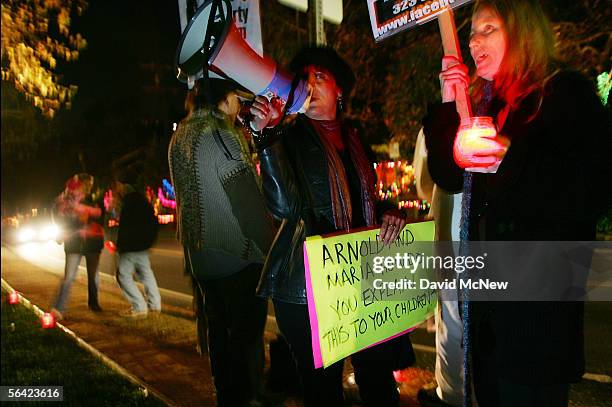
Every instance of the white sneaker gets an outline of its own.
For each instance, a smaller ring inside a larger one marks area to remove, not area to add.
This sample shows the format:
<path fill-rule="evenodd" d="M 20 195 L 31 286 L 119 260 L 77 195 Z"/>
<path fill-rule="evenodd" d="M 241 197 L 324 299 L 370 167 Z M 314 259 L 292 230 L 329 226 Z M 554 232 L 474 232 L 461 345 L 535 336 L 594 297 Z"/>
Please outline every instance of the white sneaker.
<path fill-rule="evenodd" d="M 125 318 L 138 319 L 142 319 L 147 317 L 147 311 L 135 311 L 131 309 L 128 310 L 124 311 L 123 311 L 119 313 L 120 316 Z"/>

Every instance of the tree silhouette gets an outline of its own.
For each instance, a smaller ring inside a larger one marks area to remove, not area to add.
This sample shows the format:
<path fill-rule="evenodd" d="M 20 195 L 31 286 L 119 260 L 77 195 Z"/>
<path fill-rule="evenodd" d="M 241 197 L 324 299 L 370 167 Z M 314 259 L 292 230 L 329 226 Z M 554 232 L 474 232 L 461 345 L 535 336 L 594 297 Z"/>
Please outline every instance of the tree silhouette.
<path fill-rule="evenodd" d="M 86 5 L 86 0 L 3 0 L 1 6 L 2 24 L 1 47 L 2 81 L 11 82 L 17 90 L 25 95 L 25 99 L 41 110 L 46 117 L 53 117 L 59 108 L 63 106 L 70 107 L 71 100 L 77 90 L 77 86 L 60 84 L 60 77 L 56 72 L 58 60 L 73 61 L 77 59 L 80 51 L 86 46 L 86 41 L 79 33 L 70 33 L 71 15 L 74 12 L 81 14 Z"/>

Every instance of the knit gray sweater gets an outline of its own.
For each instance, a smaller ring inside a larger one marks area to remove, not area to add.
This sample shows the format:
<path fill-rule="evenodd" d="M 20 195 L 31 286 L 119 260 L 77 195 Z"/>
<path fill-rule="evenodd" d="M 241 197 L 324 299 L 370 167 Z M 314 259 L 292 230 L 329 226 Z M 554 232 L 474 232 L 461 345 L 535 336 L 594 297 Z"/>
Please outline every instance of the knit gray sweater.
<path fill-rule="evenodd" d="M 224 277 L 235 273 L 250 263 L 262 263 L 274 236 L 274 230 L 265 206 L 244 138 L 232 125 L 225 114 L 217 110 L 199 109 L 182 121 L 171 139 L 168 156 L 171 175 L 175 190 L 178 220 L 178 239 L 189 252 L 198 259 L 193 271 L 199 279 L 214 279 Z M 217 127 L 222 144 L 215 140 L 213 124 Z"/>

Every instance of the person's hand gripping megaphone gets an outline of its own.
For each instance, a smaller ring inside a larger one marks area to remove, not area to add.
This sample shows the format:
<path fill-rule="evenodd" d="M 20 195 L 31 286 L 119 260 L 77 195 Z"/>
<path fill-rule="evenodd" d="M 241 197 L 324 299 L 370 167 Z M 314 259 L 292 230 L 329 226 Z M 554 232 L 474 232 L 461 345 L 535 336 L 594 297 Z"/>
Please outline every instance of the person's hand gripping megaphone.
<path fill-rule="evenodd" d="M 255 131 L 260 131 L 267 127 L 275 127 L 281 122 L 287 108 L 286 101 L 280 97 L 274 95 L 272 98 L 262 95 L 257 95 L 254 100 L 249 110 L 252 117 L 249 123 L 250 127 Z M 307 95 L 304 102 L 301 104 L 301 108 L 299 112 L 304 112 L 308 109 L 314 88 L 310 82 L 304 81 L 303 83 L 307 90 Z M 290 109 L 287 114 L 295 114 Z"/>
<path fill-rule="evenodd" d="M 260 131 L 267 127 L 274 127 L 279 124 L 282 118 L 282 112 L 284 104 L 280 98 L 275 97 L 270 100 L 266 96 L 257 95 L 255 98 L 249 110 L 252 116 L 250 123 L 250 127 L 255 131 Z"/>

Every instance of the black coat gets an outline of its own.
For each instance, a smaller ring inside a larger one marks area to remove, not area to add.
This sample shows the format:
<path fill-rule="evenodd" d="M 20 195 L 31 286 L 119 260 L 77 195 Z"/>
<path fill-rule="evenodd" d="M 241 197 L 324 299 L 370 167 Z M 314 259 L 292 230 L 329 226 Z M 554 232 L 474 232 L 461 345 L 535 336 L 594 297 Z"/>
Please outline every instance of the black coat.
<path fill-rule="evenodd" d="M 156 240 L 158 229 L 158 224 L 152 207 L 148 200 L 141 194 L 136 192 L 130 192 L 123 197 L 119 225 L 117 241 L 117 248 L 120 253 L 127 252 L 136 252 L 146 250 L 150 248 Z"/>
<path fill-rule="evenodd" d="M 98 218 L 88 217 L 85 220 L 75 213 L 70 212 L 57 215 L 61 224 L 64 232 L 64 249 L 65 253 L 74 254 L 81 254 L 85 255 L 89 254 L 100 253 L 104 245 L 104 230 L 101 220 L 104 219 L 104 209 L 103 205 L 99 205 L 88 198 L 81 202 L 82 204 L 100 208 L 103 214 Z"/>
<path fill-rule="evenodd" d="M 608 159 L 611 149 L 610 118 L 587 79 L 574 72 L 561 72 L 550 80 L 545 89 L 541 106 L 538 111 L 539 98 L 534 94 L 529 95 L 516 110 L 510 113 L 500 133 L 511 139 L 511 145 L 496 174 L 474 174 L 469 226 L 471 240 L 503 241 L 531 241 L 594 240 L 596 220 L 612 204 L 610 182 L 612 176 Z M 474 352 L 484 352 L 494 360 L 501 376 L 520 383 L 560 383 L 579 380 L 584 371 L 583 326 L 583 303 L 498 303 L 474 303 Z M 460 192 L 463 186 L 463 171 L 453 161 L 452 149 L 459 122 L 454 103 L 447 103 L 431 108 L 424 121 L 429 169 L 434 182 L 447 191 Z M 499 111 L 500 104 L 493 101 L 491 115 Z"/>
<path fill-rule="evenodd" d="M 277 219 L 282 219 L 282 224 L 268 254 L 258 292 L 261 296 L 270 296 L 278 301 L 307 305 L 303 245 L 306 236 L 332 233 L 337 231 L 334 223 L 325 150 L 319 137 L 306 118 L 300 115 L 295 122 L 272 135 L 264 146 L 260 145 L 260 162 L 264 195 L 269 209 Z M 396 370 L 405 368 L 414 362 L 414 355 L 408 334 L 404 334 L 384 343 L 360 352 L 359 363 L 365 365 L 376 365 L 378 369 Z M 354 166 L 345 164 L 352 201 L 354 199 L 353 222 L 362 215 L 356 216 L 360 186 Z M 384 203 L 378 203 L 376 207 L 376 215 L 378 219 L 390 206 Z M 344 122 L 343 131 L 356 131 L 355 126 Z M 304 331 L 310 330 L 309 326 L 303 326 Z M 348 138 L 345 132 L 344 139 L 346 145 Z M 362 225 L 353 223 L 354 228 Z M 373 173 L 373 165 L 368 167 Z"/>
<path fill-rule="evenodd" d="M 307 304 L 303 252 L 303 244 L 307 236 L 326 234 L 337 231 L 334 225 L 333 213 L 329 183 L 326 153 L 319 137 L 306 118 L 300 115 L 292 124 L 278 130 L 268 138 L 266 144 L 258 146 L 264 194 L 268 208 L 274 217 L 283 221 L 268 255 L 259 290 L 261 295 L 290 303 Z M 390 207 L 384 203 L 377 203 L 376 209 L 378 218 Z M 356 176 L 351 177 L 351 169 L 347 169 L 347 176 L 349 183 L 356 182 Z M 354 124 L 344 123 L 343 130 L 355 129 Z M 369 170 L 374 171 L 372 165 Z"/>

